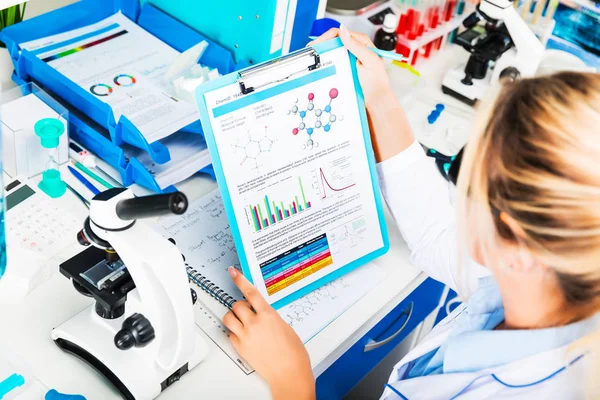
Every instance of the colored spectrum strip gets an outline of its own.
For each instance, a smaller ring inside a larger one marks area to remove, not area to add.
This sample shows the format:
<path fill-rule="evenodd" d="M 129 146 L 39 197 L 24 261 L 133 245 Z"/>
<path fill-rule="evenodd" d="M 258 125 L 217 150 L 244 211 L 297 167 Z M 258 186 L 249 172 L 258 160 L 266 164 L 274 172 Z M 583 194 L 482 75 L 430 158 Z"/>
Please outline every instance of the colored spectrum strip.
<path fill-rule="evenodd" d="M 276 293 L 313 274 L 333 263 L 329 246 L 326 234 L 322 234 L 259 265 L 269 295 Z"/>
<path fill-rule="evenodd" d="M 129 32 L 127 30 L 123 30 L 112 35 L 106 37 L 86 44 L 75 48 L 64 51 L 48 57 L 42 60 L 47 63 L 57 59 L 59 59 L 70 55 L 84 50 L 108 41 L 126 34 Z"/>

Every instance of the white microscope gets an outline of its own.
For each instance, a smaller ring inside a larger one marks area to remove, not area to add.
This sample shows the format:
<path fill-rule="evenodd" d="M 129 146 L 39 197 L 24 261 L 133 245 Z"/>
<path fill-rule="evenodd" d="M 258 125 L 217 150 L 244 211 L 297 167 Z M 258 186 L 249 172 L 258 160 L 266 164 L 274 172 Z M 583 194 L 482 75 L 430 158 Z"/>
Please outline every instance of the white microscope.
<path fill-rule="evenodd" d="M 514 8 L 513 0 L 483 0 L 477 7 L 476 11 L 464 21 L 464 26 L 468 29 L 456 37 L 455 43 L 462 45 L 471 55 L 468 62 L 448 71 L 443 80 L 442 87 L 443 92 L 471 105 L 482 99 L 488 88 L 498 83 L 501 78 L 508 77 L 513 80 L 522 77 L 531 77 L 535 75 L 541 59 L 544 48 L 540 41 Z M 486 21 L 485 28 L 477 24 L 482 19 Z"/>
<path fill-rule="evenodd" d="M 106 377 L 118 390 L 125 399 L 147 400 L 156 398 L 160 393 L 201 362 L 207 354 L 207 346 L 194 322 L 193 307 L 195 293 L 190 289 L 182 255 L 174 244 L 137 219 L 169 213 L 182 214 L 187 210 L 188 203 L 184 194 L 176 193 L 135 198 L 130 189 L 114 188 L 93 197 L 90 207 L 90 214 L 78 236 L 79 243 L 89 248 L 59 266 L 61 273 L 72 281 L 78 292 L 95 299 L 95 304 L 85 309 L 52 331 L 52 338 L 60 348 L 84 360 Z"/>

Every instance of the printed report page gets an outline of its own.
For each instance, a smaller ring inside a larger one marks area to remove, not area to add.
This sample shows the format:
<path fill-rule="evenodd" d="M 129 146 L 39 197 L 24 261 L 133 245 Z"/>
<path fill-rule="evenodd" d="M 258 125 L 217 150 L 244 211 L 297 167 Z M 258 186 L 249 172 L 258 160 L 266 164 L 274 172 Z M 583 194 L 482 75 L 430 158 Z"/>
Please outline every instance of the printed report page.
<path fill-rule="evenodd" d="M 116 120 L 122 115 L 128 117 L 150 143 L 166 137 L 197 120 L 197 111 L 196 106 L 171 96 L 163 79 L 166 70 L 180 53 L 141 28 L 121 14 L 118 13 L 95 24 L 63 33 L 20 44 L 21 47 L 32 52 L 39 58 L 100 100 L 110 105 Z"/>
<path fill-rule="evenodd" d="M 250 94 L 241 95 L 238 83 L 204 94 L 215 139 L 243 248 L 254 283 L 271 304 L 364 256 L 383 247 L 384 243 L 381 233 L 354 83 L 347 51 L 343 47 L 321 54 L 321 68 L 288 80 L 283 84 L 266 86 Z"/>

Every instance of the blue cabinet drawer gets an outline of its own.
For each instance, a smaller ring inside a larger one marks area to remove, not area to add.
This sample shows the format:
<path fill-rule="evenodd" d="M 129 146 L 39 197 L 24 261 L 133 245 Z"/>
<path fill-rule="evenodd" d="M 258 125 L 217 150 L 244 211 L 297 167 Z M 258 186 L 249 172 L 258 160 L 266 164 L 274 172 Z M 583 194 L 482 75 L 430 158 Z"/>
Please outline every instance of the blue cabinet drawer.
<path fill-rule="evenodd" d="M 438 306 L 444 288 L 443 284 L 428 278 L 403 301 L 397 306 L 321 375 L 316 379 L 317 400 L 334 400 L 341 399 L 363 378 L 406 337 Z"/>

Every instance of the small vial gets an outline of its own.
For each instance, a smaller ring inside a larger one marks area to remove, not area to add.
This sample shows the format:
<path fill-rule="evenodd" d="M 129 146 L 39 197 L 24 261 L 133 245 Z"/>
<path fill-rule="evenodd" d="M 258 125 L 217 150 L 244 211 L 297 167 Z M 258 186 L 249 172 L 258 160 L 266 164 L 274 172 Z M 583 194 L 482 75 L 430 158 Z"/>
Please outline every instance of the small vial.
<path fill-rule="evenodd" d="M 385 15 L 385 16 L 382 28 L 381 28 L 376 32 L 374 40 L 374 45 L 378 48 L 382 50 L 391 51 L 395 50 L 396 46 L 397 38 L 395 30 L 396 30 L 398 23 L 398 18 L 393 13 L 389 13 Z"/>
<path fill-rule="evenodd" d="M 63 134 L 65 129 L 63 123 L 57 119 L 51 118 L 44 118 L 35 124 L 34 129 L 37 136 L 40 137 L 41 143 L 46 152 L 46 158 L 45 169 L 42 174 L 42 180 L 38 186 L 44 193 L 53 198 L 57 198 L 63 195 L 66 191 L 66 184 L 61 179 L 58 160 L 58 148 L 60 140 L 60 136 Z"/>

